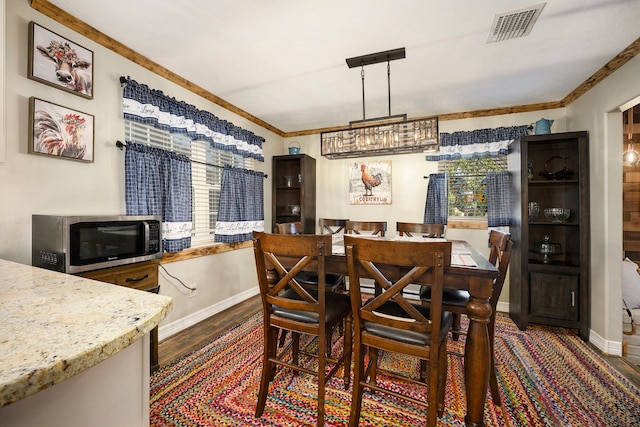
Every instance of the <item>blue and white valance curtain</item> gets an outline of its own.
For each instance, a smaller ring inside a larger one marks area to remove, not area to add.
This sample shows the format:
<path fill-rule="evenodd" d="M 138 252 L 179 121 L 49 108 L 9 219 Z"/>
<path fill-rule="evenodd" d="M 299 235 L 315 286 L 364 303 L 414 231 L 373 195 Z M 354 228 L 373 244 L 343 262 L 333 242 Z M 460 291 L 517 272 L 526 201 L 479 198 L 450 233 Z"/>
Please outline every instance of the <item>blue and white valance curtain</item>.
<path fill-rule="evenodd" d="M 163 220 L 163 250 L 167 252 L 178 252 L 191 246 L 192 210 L 191 164 L 189 157 L 164 150 L 129 142 L 126 147 L 125 162 L 125 198 L 127 215 L 161 215 Z"/>
<path fill-rule="evenodd" d="M 448 177 L 446 173 L 434 173 L 429 176 L 424 216 L 424 224 L 447 224 L 448 220 Z"/>
<path fill-rule="evenodd" d="M 514 140 L 527 134 L 528 125 L 503 127 L 491 129 L 481 129 L 470 131 L 460 131 L 452 133 L 440 133 L 439 138 L 439 148 L 437 152 L 426 154 L 426 161 L 452 160 L 461 158 L 466 159 L 488 157 L 494 157 L 507 154 L 509 144 Z"/>
<path fill-rule="evenodd" d="M 167 96 L 162 91 L 151 89 L 146 85 L 138 83 L 128 77 L 123 92 L 123 110 L 125 119 L 147 124 L 172 133 L 177 133 L 189 136 L 193 140 L 201 140 L 208 141 L 216 148 L 234 152 L 242 155 L 264 161 L 262 146 L 265 139 L 249 131 L 236 126 L 230 122 L 220 119 L 210 112 L 198 109 L 194 106 Z"/>
<path fill-rule="evenodd" d="M 440 144 L 438 152 L 426 154 L 426 161 L 434 161 L 491 157 L 508 154 L 508 146 L 516 139 L 527 134 L 529 125 L 502 127 L 491 129 L 481 129 L 467 132 L 461 131 L 450 134 L 441 132 L 439 138 Z M 487 203 L 488 227 L 509 226 L 509 201 L 510 195 L 509 174 L 506 170 L 500 172 L 489 172 L 486 177 L 487 189 Z M 442 174 L 431 174 L 427 193 L 427 202 L 425 208 L 425 222 L 442 220 L 442 206 L 437 202 L 443 198 L 433 189 L 433 197 L 429 195 L 434 175 Z"/>
<path fill-rule="evenodd" d="M 253 231 L 264 231 L 264 205 L 263 201 L 264 191 L 264 176 L 263 172 L 242 169 L 229 166 L 225 166 L 222 176 L 220 201 L 215 230 L 215 241 L 223 243 L 233 243 L 251 240 Z"/>

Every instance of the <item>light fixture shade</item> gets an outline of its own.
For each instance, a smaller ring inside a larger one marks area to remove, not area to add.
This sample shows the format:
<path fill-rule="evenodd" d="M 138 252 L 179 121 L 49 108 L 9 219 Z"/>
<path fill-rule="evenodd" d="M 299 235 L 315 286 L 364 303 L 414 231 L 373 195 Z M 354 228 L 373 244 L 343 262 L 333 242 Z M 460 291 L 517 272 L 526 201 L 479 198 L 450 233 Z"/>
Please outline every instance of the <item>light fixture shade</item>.
<path fill-rule="evenodd" d="M 640 161 L 640 154 L 636 151 L 634 150 L 633 145 L 632 143 L 629 143 L 627 149 L 623 154 L 623 165 L 628 167 L 637 165 Z"/>
<path fill-rule="evenodd" d="M 437 117 L 412 120 L 405 120 L 398 122 L 375 121 L 374 124 L 348 128 L 321 133 L 321 155 L 331 159 L 338 158 L 361 157 L 419 152 L 437 149 L 439 144 L 438 121 Z"/>

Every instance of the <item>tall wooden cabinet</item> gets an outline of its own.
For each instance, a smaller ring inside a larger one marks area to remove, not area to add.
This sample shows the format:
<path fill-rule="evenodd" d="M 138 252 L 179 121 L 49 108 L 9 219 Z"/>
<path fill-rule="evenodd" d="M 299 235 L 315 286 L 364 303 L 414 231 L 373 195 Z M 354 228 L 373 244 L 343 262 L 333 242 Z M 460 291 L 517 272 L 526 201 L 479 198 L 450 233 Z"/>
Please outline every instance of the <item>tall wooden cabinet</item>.
<path fill-rule="evenodd" d="M 510 316 L 520 329 L 525 330 L 529 322 L 578 329 L 581 338 L 587 341 L 589 334 L 590 306 L 589 289 L 589 186 L 588 135 L 586 131 L 554 134 L 524 136 L 512 143 L 509 151 L 508 162 L 511 175 L 511 231 L 514 244 L 510 265 Z M 552 221 L 545 214 L 545 209 L 554 207 L 570 209 L 569 219 Z M 529 203 L 537 203 L 540 212 L 535 216 L 535 206 L 530 218 Z"/>
<path fill-rule="evenodd" d="M 301 221 L 304 234 L 315 234 L 316 230 L 316 164 L 315 159 L 305 154 L 273 156 L 273 183 L 272 206 L 272 231 L 277 223 Z"/>

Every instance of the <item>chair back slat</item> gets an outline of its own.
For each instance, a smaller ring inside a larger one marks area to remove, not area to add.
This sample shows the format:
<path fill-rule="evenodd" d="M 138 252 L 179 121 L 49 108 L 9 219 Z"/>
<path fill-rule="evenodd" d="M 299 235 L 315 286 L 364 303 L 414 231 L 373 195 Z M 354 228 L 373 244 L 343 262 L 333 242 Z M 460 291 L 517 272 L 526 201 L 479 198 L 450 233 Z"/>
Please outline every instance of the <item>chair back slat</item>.
<path fill-rule="evenodd" d="M 419 223 L 401 222 L 397 222 L 396 230 L 400 236 L 404 236 L 413 237 L 414 233 L 423 237 L 434 238 L 445 238 L 445 224 L 427 224 Z"/>
<path fill-rule="evenodd" d="M 298 221 L 294 222 L 276 223 L 275 229 L 275 233 L 282 234 L 302 234 L 302 223 Z"/>
<path fill-rule="evenodd" d="M 345 244 L 354 316 L 357 326 L 359 319 L 410 331 L 429 332 L 434 328 L 439 331 L 442 309 L 442 292 L 444 280 L 444 268 L 450 265 L 452 242 L 431 242 L 395 241 L 345 235 Z M 409 284 L 428 279 L 434 288 L 431 313 L 429 320 L 422 315 L 411 302 L 403 296 L 403 291 Z M 363 305 L 359 304 L 362 297 L 360 293 L 360 272 L 362 268 L 381 286 L 381 292 Z M 375 311 L 389 301 L 395 302 L 403 312 L 397 317 Z"/>
<path fill-rule="evenodd" d="M 345 234 L 364 234 L 361 232 L 368 232 L 373 235 L 384 237 L 387 229 L 387 221 L 347 221 L 345 228 Z"/>
<path fill-rule="evenodd" d="M 325 256 L 327 251 L 331 252 L 331 235 L 313 235 L 273 234 L 258 232 L 254 232 L 254 250 L 260 290 L 265 310 L 272 310 L 271 305 L 274 304 L 287 309 L 311 311 L 317 312 L 324 316 L 324 298 Z M 296 280 L 296 275 L 306 268 L 312 268 L 318 272 L 318 282 L 317 297 L 314 296 Z M 293 289 L 300 299 L 284 298 L 280 294 L 286 289 Z M 271 269 L 275 269 L 279 276 L 276 282 L 272 283 L 267 273 Z"/>
<path fill-rule="evenodd" d="M 490 250 L 489 261 L 498 268 L 499 274 L 498 278 L 494 281 L 494 285 L 491 299 L 491 303 L 494 313 L 506 278 L 512 250 L 513 242 L 510 238 L 510 233 L 503 232 L 498 230 L 491 230 L 489 237 Z"/>
<path fill-rule="evenodd" d="M 319 218 L 319 224 L 321 228 L 321 234 L 337 234 L 343 231 L 349 219 L 339 219 Z"/>

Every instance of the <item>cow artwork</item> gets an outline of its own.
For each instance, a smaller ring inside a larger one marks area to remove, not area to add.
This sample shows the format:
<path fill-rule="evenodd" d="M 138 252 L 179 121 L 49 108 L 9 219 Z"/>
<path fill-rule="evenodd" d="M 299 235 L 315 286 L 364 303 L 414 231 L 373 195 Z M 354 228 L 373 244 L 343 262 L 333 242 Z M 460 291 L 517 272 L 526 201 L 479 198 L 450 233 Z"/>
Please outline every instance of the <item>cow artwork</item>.
<path fill-rule="evenodd" d="M 31 22 L 31 35 L 30 78 L 54 86 L 59 87 L 76 94 L 89 98 L 93 97 L 92 72 L 93 53 L 87 49 L 75 44 L 52 32 Z"/>

